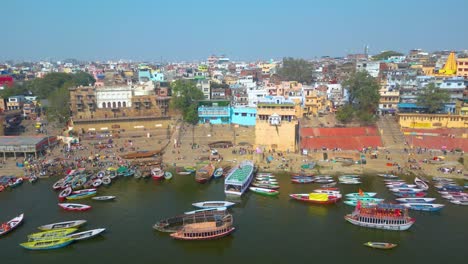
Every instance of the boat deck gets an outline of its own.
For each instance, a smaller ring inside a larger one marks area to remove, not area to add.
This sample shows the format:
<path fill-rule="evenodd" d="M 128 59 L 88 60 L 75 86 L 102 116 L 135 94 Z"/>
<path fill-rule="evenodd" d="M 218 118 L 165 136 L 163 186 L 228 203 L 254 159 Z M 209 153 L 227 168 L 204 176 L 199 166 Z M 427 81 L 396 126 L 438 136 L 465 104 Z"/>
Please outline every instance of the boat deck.
<path fill-rule="evenodd" d="M 247 180 L 251 175 L 253 172 L 253 166 L 251 165 L 243 165 L 245 166 L 240 166 L 233 171 L 226 179 L 226 182 L 233 183 L 237 183 L 241 184 Z"/>

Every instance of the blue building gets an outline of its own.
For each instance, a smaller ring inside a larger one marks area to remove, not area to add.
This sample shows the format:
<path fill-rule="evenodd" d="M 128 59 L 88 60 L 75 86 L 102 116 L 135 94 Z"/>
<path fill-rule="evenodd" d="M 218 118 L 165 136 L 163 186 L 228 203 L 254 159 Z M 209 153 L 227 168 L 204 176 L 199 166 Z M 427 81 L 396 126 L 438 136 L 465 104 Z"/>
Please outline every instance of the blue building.
<path fill-rule="evenodd" d="M 138 80 L 142 82 L 152 81 L 157 82 L 163 82 L 165 81 L 164 74 L 160 72 L 156 71 L 154 71 L 150 68 L 145 66 L 140 66 L 139 70 L 138 71 Z"/>
<path fill-rule="evenodd" d="M 199 123 L 201 124 L 205 123 L 218 124 L 231 124 L 231 109 L 229 101 L 199 101 L 198 111 Z"/>
<path fill-rule="evenodd" d="M 240 106 L 234 106 L 236 107 L 231 107 L 231 123 L 240 125 L 245 126 L 255 126 L 256 122 L 257 108 L 252 107 Z"/>

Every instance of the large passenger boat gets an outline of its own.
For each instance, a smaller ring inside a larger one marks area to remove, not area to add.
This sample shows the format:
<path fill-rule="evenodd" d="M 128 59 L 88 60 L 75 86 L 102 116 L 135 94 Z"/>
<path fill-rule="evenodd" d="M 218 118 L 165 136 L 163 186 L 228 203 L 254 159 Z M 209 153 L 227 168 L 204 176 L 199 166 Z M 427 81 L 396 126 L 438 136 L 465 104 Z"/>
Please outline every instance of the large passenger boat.
<path fill-rule="evenodd" d="M 186 224 L 179 230 L 171 234 L 171 237 L 182 240 L 205 240 L 214 239 L 226 236 L 233 232 L 236 229 L 233 225 L 233 218 L 231 214 L 225 214 L 227 215 L 215 217 L 214 221 L 200 221 L 202 222 L 195 221 Z"/>
<path fill-rule="evenodd" d="M 362 205 L 359 201 L 353 213 L 349 214 L 345 216 L 345 220 L 355 225 L 371 228 L 400 231 L 409 229 L 414 223 L 415 219 L 408 216 L 408 209 L 402 205 L 396 204 L 385 204 L 383 203 L 375 205 Z"/>
<path fill-rule="evenodd" d="M 226 177 L 225 182 L 225 193 L 228 195 L 237 195 L 241 196 L 248 188 L 253 178 L 254 170 L 254 165 L 253 161 L 249 160 L 245 160 L 238 166 L 233 168 Z"/>

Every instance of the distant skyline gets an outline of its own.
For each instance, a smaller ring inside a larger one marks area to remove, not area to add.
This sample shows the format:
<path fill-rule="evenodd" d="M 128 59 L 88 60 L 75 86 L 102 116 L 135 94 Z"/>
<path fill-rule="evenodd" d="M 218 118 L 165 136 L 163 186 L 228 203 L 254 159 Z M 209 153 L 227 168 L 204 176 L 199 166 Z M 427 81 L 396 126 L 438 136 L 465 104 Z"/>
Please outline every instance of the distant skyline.
<path fill-rule="evenodd" d="M 464 19 L 468 10 L 468 0 L 435 1 L 401 0 L 329 0 L 325 1 L 295 0 L 280 1 L 274 0 L 238 0 L 234 1 L 210 0 L 165 0 L 85 0 L 75 1 L 53 0 L 15 0 L 2 2 L 2 39 L 0 43 L 0 60 L 33 61 L 44 59 L 62 60 L 69 58 L 98 61 L 123 59 L 137 61 L 201 61 L 213 54 L 223 54 L 234 60 L 263 60 L 290 57 L 310 59 L 323 56 L 344 56 L 351 53 L 362 53 L 367 44 L 371 55 L 384 50 L 395 50 L 406 54 L 411 49 L 420 48 L 427 51 L 442 50 L 468 50 L 468 28 Z"/>

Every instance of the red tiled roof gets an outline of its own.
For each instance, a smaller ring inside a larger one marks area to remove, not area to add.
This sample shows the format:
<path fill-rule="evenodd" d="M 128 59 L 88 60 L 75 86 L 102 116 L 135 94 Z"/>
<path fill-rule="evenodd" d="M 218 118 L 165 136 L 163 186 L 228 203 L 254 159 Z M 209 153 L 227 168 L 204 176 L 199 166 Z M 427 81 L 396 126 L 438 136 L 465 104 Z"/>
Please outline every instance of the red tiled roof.
<path fill-rule="evenodd" d="M 301 128 L 300 132 L 301 138 L 301 148 L 306 149 L 321 149 L 322 147 L 331 148 L 340 148 L 344 150 L 360 150 L 365 147 L 375 147 L 382 146 L 382 142 L 380 136 L 376 127 L 354 127 L 350 128 Z"/>
<path fill-rule="evenodd" d="M 464 138 L 453 138 L 446 136 L 420 136 L 404 135 L 409 145 L 416 147 L 426 148 L 431 149 L 445 149 L 449 150 L 456 149 L 461 149 L 466 152 L 468 149 L 468 139 Z M 435 133 L 432 130 L 431 133 Z"/>
<path fill-rule="evenodd" d="M 321 137 L 340 136 L 374 136 L 379 135 L 377 127 L 362 127 L 340 128 L 301 128 L 300 135 L 304 137 L 307 136 Z"/>

